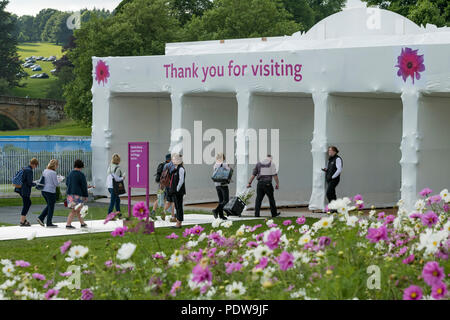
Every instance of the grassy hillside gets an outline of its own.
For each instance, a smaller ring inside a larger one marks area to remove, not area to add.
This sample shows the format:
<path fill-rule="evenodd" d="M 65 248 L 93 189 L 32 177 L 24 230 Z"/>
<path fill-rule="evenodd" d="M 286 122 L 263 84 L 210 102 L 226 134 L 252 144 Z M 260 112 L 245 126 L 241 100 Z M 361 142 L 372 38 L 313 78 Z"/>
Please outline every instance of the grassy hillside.
<path fill-rule="evenodd" d="M 29 129 L 9 131 L 0 131 L 0 136 L 21 135 L 58 135 L 81 136 L 91 136 L 91 127 L 83 127 L 77 124 L 73 121 L 63 121 L 59 123 L 51 126 L 33 129 Z"/>
<path fill-rule="evenodd" d="M 42 61 L 36 61 L 36 64 L 40 65 L 43 70 L 34 72 L 29 68 L 23 68 L 30 76 L 37 73 L 47 73 L 50 77 L 47 79 L 34 79 L 28 78 L 22 81 L 21 84 L 26 84 L 26 87 L 17 87 L 11 90 L 10 95 L 21 97 L 40 98 L 46 98 L 47 90 L 50 83 L 57 79 L 51 73 L 50 71 L 55 68 L 52 62 Z M 48 57 L 54 55 L 59 59 L 62 55 L 61 46 L 48 43 L 21 43 L 18 47 L 18 52 L 22 60 L 30 56 L 41 56 Z"/>

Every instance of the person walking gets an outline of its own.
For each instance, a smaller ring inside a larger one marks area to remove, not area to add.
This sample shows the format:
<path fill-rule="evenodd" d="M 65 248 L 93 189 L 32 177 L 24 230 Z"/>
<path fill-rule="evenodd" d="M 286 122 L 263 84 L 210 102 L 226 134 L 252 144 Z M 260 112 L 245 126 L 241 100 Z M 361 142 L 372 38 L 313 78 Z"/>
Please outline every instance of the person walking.
<path fill-rule="evenodd" d="M 184 219 L 183 202 L 183 198 L 186 193 L 185 182 L 186 171 L 183 165 L 182 156 L 176 153 L 172 157 L 172 162 L 175 167 L 172 172 L 170 184 L 169 189 L 172 196 L 175 204 L 176 214 L 176 225 L 171 228 L 181 228 Z"/>
<path fill-rule="evenodd" d="M 255 217 L 260 217 L 260 210 L 263 198 L 267 195 L 270 205 L 271 213 L 273 218 L 279 216 L 281 213 L 277 211 L 276 203 L 274 197 L 274 189 L 272 183 L 272 179 L 274 179 L 276 183 L 275 189 L 279 189 L 279 181 L 277 173 L 277 169 L 275 164 L 272 160 L 272 156 L 268 154 L 265 159 L 257 163 L 254 169 L 251 177 L 246 188 L 250 188 L 253 181 L 256 176 L 258 181 L 256 193 L 255 208 Z"/>
<path fill-rule="evenodd" d="M 19 225 L 25 227 L 32 226 L 26 218 L 26 217 L 32 204 L 31 199 L 31 193 L 32 187 L 36 186 L 36 184 L 33 180 L 33 170 L 36 169 L 39 164 L 39 162 L 36 158 L 32 158 L 30 161 L 28 166 L 21 169 L 23 170 L 22 177 L 22 183 L 20 188 L 15 187 L 14 191 L 20 195 L 22 199 L 23 206 L 22 206 L 20 222 Z"/>
<path fill-rule="evenodd" d="M 326 178 L 327 186 L 326 195 L 329 203 L 332 201 L 337 199 L 336 192 L 336 188 L 340 181 L 340 176 L 342 172 L 343 166 L 343 162 L 342 158 L 338 155 L 339 151 L 336 146 L 330 146 L 328 149 L 328 155 L 329 157 L 327 167 L 322 169 L 326 174 Z"/>
<path fill-rule="evenodd" d="M 115 216 L 121 219 L 122 213 L 121 215 L 120 200 L 120 196 L 114 192 L 113 183 L 113 179 L 118 182 L 123 181 L 126 175 L 121 169 L 119 165 L 120 165 L 121 159 L 119 154 L 115 153 L 112 157 L 110 164 L 107 170 L 107 177 L 106 182 L 109 193 L 111 194 L 110 203 L 108 210 L 108 214 L 112 213 L 115 206 Z"/>
<path fill-rule="evenodd" d="M 164 210 L 167 211 L 170 207 L 171 213 L 171 217 L 170 222 L 177 222 L 177 220 L 175 216 L 175 205 L 174 196 L 170 194 L 169 186 L 166 186 L 164 192 L 165 205 Z M 169 162 L 167 162 L 164 166 L 162 176 L 163 178 L 166 174 L 167 175 L 171 176 L 175 168 L 175 166 L 172 161 L 172 156 L 177 155 L 175 152 L 174 154 L 170 154 L 166 155 L 166 159 L 168 155 L 169 157 Z"/>
<path fill-rule="evenodd" d="M 219 201 L 219 202 L 216 208 L 212 210 L 215 218 L 217 219 L 219 217 L 223 220 L 227 220 L 223 213 L 224 206 L 228 203 L 229 199 L 229 193 L 228 182 L 215 182 L 215 185 Z M 218 153 L 216 157 L 216 162 L 213 167 L 213 172 L 219 169 L 218 168 L 222 167 L 228 170 L 230 169 L 228 165 L 225 161 L 225 155 L 222 153 Z"/>
<path fill-rule="evenodd" d="M 62 176 L 57 176 L 56 171 L 59 165 L 58 160 L 52 159 L 48 164 L 42 175 L 45 179 L 44 187 L 42 191 L 42 195 L 46 201 L 47 205 L 37 219 L 37 221 L 41 226 L 45 226 L 44 221 L 47 217 L 46 226 L 49 228 L 53 228 L 58 226 L 54 224 L 53 225 L 52 221 L 56 200 L 56 189 L 59 185 L 62 180 Z"/>
<path fill-rule="evenodd" d="M 158 207 L 162 207 L 163 208 L 163 212 L 161 217 L 164 221 L 166 212 L 169 207 L 168 205 L 166 209 L 165 193 L 165 189 L 167 189 L 160 183 L 162 183 L 161 178 L 163 174 L 165 168 L 167 168 L 166 165 L 171 162 L 171 154 L 166 154 L 165 159 L 165 161 L 159 164 L 157 168 L 157 171 L 155 175 L 155 181 L 158 185 L 157 198 L 154 202 L 151 214 L 154 219 L 156 215 L 156 211 Z"/>
<path fill-rule="evenodd" d="M 80 222 L 81 227 L 83 228 L 87 227 L 87 225 L 81 216 L 80 212 L 83 206 L 87 201 L 88 197 L 88 187 L 86 178 L 84 174 L 81 170 L 84 168 L 84 164 L 82 160 L 77 159 L 74 163 L 74 168 L 69 174 L 66 179 L 67 191 L 67 202 L 68 206 L 71 210 L 67 220 L 66 227 L 68 229 L 75 229 L 75 227 L 71 225 L 74 216 L 77 216 Z"/>

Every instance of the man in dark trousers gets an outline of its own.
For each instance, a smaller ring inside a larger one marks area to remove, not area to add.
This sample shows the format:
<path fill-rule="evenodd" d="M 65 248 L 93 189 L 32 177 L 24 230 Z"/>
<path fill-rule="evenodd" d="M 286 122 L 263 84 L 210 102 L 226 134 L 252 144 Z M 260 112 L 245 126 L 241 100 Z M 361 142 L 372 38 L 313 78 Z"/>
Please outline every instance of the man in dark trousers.
<path fill-rule="evenodd" d="M 326 194 L 329 204 L 333 200 L 337 200 L 336 192 L 335 190 L 340 181 L 340 175 L 342 171 L 343 166 L 343 162 L 342 157 L 338 156 L 339 150 L 334 146 L 330 146 L 328 149 L 328 153 L 329 157 L 327 167 L 322 169 L 326 174 L 327 189 Z"/>
<path fill-rule="evenodd" d="M 256 176 L 258 181 L 257 188 L 255 206 L 255 217 L 260 217 L 260 210 L 262 201 L 265 195 L 268 195 L 271 211 L 272 217 L 276 217 L 280 215 L 280 212 L 277 211 L 276 203 L 274 197 L 274 189 L 272 183 L 272 179 L 273 177 L 276 183 L 275 189 L 279 189 L 279 181 L 277 173 L 277 169 L 275 164 L 272 160 L 271 155 L 267 155 L 265 159 L 257 163 L 254 169 L 251 177 L 247 186 L 247 188 L 250 188 L 253 181 Z"/>
<path fill-rule="evenodd" d="M 30 160 L 29 166 L 23 168 L 22 183 L 21 188 L 15 188 L 15 192 L 19 193 L 22 198 L 23 205 L 21 213 L 20 226 L 27 227 L 32 225 L 26 219 L 27 214 L 32 204 L 31 199 L 31 193 L 32 187 L 36 186 L 36 184 L 33 180 L 33 171 L 39 164 L 38 159 L 34 158 Z"/>

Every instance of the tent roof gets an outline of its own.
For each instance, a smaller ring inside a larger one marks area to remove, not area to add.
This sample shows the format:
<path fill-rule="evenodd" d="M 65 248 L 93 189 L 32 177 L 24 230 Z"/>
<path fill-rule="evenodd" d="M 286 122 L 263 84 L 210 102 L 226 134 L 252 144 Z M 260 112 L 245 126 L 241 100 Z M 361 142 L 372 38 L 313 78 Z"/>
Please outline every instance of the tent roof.
<path fill-rule="evenodd" d="M 410 20 L 394 12 L 376 8 L 359 7 L 347 9 L 332 15 L 322 20 L 315 25 L 306 33 L 297 32 L 290 36 L 278 37 L 255 38 L 190 42 L 170 43 L 166 44 L 166 55 L 183 55 L 190 54 L 199 55 L 220 53 L 255 52 L 336 48 L 363 47 L 411 44 L 427 44 L 450 43 L 450 27 L 437 28 L 433 25 L 419 26 Z"/>

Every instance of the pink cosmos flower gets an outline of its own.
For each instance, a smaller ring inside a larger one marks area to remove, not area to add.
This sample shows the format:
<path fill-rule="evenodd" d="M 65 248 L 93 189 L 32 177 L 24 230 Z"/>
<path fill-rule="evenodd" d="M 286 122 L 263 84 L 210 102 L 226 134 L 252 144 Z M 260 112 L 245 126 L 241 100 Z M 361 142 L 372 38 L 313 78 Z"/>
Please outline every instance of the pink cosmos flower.
<path fill-rule="evenodd" d="M 134 216 L 140 220 L 145 220 L 149 215 L 149 210 L 145 202 L 142 201 L 137 203 L 133 206 L 133 216 Z"/>
<path fill-rule="evenodd" d="M 354 196 L 353 200 L 354 202 L 358 201 L 362 201 L 363 199 L 362 195 L 358 194 Z"/>
<path fill-rule="evenodd" d="M 118 213 L 116 212 L 112 212 L 108 214 L 104 221 L 104 224 L 106 224 L 114 219 Z"/>
<path fill-rule="evenodd" d="M 225 238 L 220 235 L 220 234 L 216 232 L 212 232 L 208 237 L 209 240 L 213 240 L 217 245 L 222 246 L 225 242 Z"/>
<path fill-rule="evenodd" d="M 205 281 L 210 282 L 212 281 L 212 272 L 210 271 L 208 266 L 202 266 L 202 264 L 198 264 L 193 268 L 192 272 L 193 276 L 192 280 L 195 282 L 200 283 Z"/>
<path fill-rule="evenodd" d="M 226 264 L 225 262 L 226 269 L 226 273 L 229 274 L 233 273 L 235 271 L 239 271 L 243 268 L 242 267 L 241 263 L 237 262 L 230 262 L 232 263 L 227 262 Z"/>
<path fill-rule="evenodd" d="M 443 205 L 443 209 L 447 214 L 450 210 L 450 207 L 448 203 L 446 203 Z"/>
<path fill-rule="evenodd" d="M 417 219 L 422 217 L 422 214 L 418 213 L 414 213 L 410 215 L 409 218 L 413 219 Z"/>
<path fill-rule="evenodd" d="M 84 300 L 92 300 L 94 296 L 93 292 L 89 289 L 84 289 L 80 292 L 82 293 L 81 299 Z"/>
<path fill-rule="evenodd" d="M 283 223 L 284 226 L 288 226 L 292 224 L 292 221 L 290 220 L 284 220 Z"/>
<path fill-rule="evenodd" d="M 432 291 L 431 295 L 433 298 L 438 300 L 445 297 L 447 294 L 447 287 L 445 283 L 441 282 L 437 283 L 432 286 Z"/>
<path fill-rule="evenodd" d="M 196 251 L 189 254 L 191 255 L 189 255 L 191 259 L 195 262 L 199 262 L 203 257 L 203 249 L 199 249 L 199 251 Z"/>
<path fill-rule="evenodd" d="M 303 216 L 300 217 L 296 219 L 296 223 L 300 225 L 304 224 L 306 222 L 306 218 Z"/>
<path fill-rule="evenodd" d="M 263 224 L 258 224 L 252 227 L 249 227 L 249 231 L 252 232 L 253 232 L 257 229 L 263 226 L 261 225 Z"/>
<path fill-rule="evenodd" d="M 217 248 L 211 248 L 208 252 L 207 256 L 210 258 L 214 258 L 215 254 L 217 250 Z"/>
<path fill-rule="evenodd" d="M 414 79 L 415 77 L 418 81 L 421 77 L 420 72 L 425 71 L 424 59 L 424 55 L 417 55 L 418 50 L 413 50 L 410 48 L 406 47 L 402 49 L 401 53 L 397 59 L 397 64 L 395 67 L 399 68 L 397 74 L 400 78 L 400 75 L 405 83 L 407 79 L 410 76 L 414 85 Z"/>
<path fill-rule="evenodd" d="M 47 278 L 43 275 L 38 273 L 33 273 L 32 276 L 33 278 L 41 281 L 45 281 L 46 279 Z"/>
<path fill-rule="evenodd" d="M 432 286 L 442 281 L 442 280 L 445 276 L 443 267 L 440 267 L 438 263 L 434 261 L 431 261 L 426 263 L 424 267 L 422 272 L 422 276 L 424 280 L 428 285 Z"/>
<path fill-rule="evenodd" d="M 168 239 L 176 239 L 180 237 L 174 233 L 171 234 L 165 237 Z"/>
<path fill-rule="evenodd" d="M 419 193 L 422 197 L 426 197 L 433 192 L 433 190 L 429 188 L 425 188 Z"/>
<path fill-rule="evenodd" d="M 267 240 L 265 243 L 271 250 L 273 250 L 277 248 L 281 237 L 281 230 L 274 230 L 269 233 Z"/>
<path fill-rule="evenodd" d="M 72 272 L 71 271 L 67 271 L 69 272 L 60 273 L 59 272 L 60 276 L 64 277 L 68 277 L 72 275 Z"/>
<path fill-rule="evenodd" d="M 431 204 L 435 204 L 440 203 L 440 202 L 442 199 L 440 195 L 434 195 L 429 198 L 429 203 Z"/>
<path fill-rule="evenodd" d="M 113 231 L 111 233 L 112 236 L 115 237 L 117 236 L 122 237 L 124 236 L 125 232 L 129 231 L 128 230 L 127 226 L 123 226 L 125 227 L 118 227 Z"/>
<path fill-rule="evenodd" d="M 393 222 L 394 221 L 396 217 L 393 215 L 388 215 L 385 219 L 385 224 L 389 224 Z"/>
<path fill-rule="evenodd" d="M 255 269 L 263 269 L 268 265 L 268 261 L 269 261 L 267 257 L 262 257 L 259 259 L 259 263 L 255 266 Z"/>
<path fill-rule="evenodd" d="M 432 211 L 428 211 L 428 212 L 424 214 L 421 216 L 421 220 L 424 226 L 431 227 L 435 225 L 438 221 L 439 220 L 437 215 Z"/>
<path fill-rule="evenodd" d="M 44 284 L 43 288 L 46 289 L 55 282 L 53 280 L 49 280 Z"/>
<path fill-rule="evenodd" d="M 178 280 L 174 282 L 170 291 L 170 295 L 174 297 L 176 296 L 176 291 L 181 288 L 181 286 L 182 282 Z"/>
<path fill-rule="evenodd" d="M 51 289 L 46 292 L 45 297 L 46 300 L 50 300 L 54 297 L 58 295 L 59 291 L 60 290 L 55 289 Z"/>
<path fill-rule="evenodd" d="M 164 259 L 164 256 L 158 253 L 156 253 L 151 256 L 155 259 Z"/>
<path fill-rule="evenodd" d="M 418 286 L 412 285 L 410 286 L 404 290 L 403 299 L 404 300 L 419 300 L 422 298 L 423 292 L 422 294 L 422 289 Z"/>
<path fill-rule="evenodd" d="M 283 251 L 279 257 L 278 256 L 277 261 L 279 265 L 281 270 L 285 271 L 293 267 L 294 263 L 294 256 L 288 252 L 287 251 Z"/>
<path fill-rule="evenodd" d="M 30 265 L 30 263 L 23 260 L 16 260 L 15 262 L 16 266 L 21 267 L 29 267 Z"/>
<path fill-rule="evenodd" d="M 111 260 L 109 260 L 105 262 L 105 266 L 108 267 L 112 267 L 113 263 L 113 261 Z"/>
<path fill-rule="evenodd" d="M 64 243 L 60 248 L 60 250 L 61 254 L 65 254 L 66 251 L 67 253 L 67 251 L 71 246 L 72 243 L 70 239 L 69 241 L 65 242 Z"/>
<path fill-rule="evenodd" d="M 258 243 L 254 241 L 251 241 L 246 244 L 249 248 L 256 248 L 258 245 Z"/>
<path fill-rule="evenodd" d="M 103 85 L 107 82 L 110 75 L 109 71 L 109 67 L 103 60 L 99 60 L 97 63 L 95 70 L 96 78 L 96 82 L 97 80 L 98 84 L 103 83 Z"/>
<path fill-rule="evenodd" d="M 378 228 L 370 228 L 368 229 L 368 233 L 366 237 L 368 239 L 373 243 L 376 243 L 380 241 L 381 240 L 387 241 L 388 240 L 387 233 L 387 228 L 383 225 Z"/>
<path fill-rule="evenodd" d="M 321 236 L 319 239 L 319 247 L 322 248 L 331 244 L 331 239 L 329 237 L 325 236 Z"/>
<path fill-rule="evenodd" d="M 378 220 L 383 220 L 385 217 L 385 212 L 382 212 L 378 213 Z"/>

